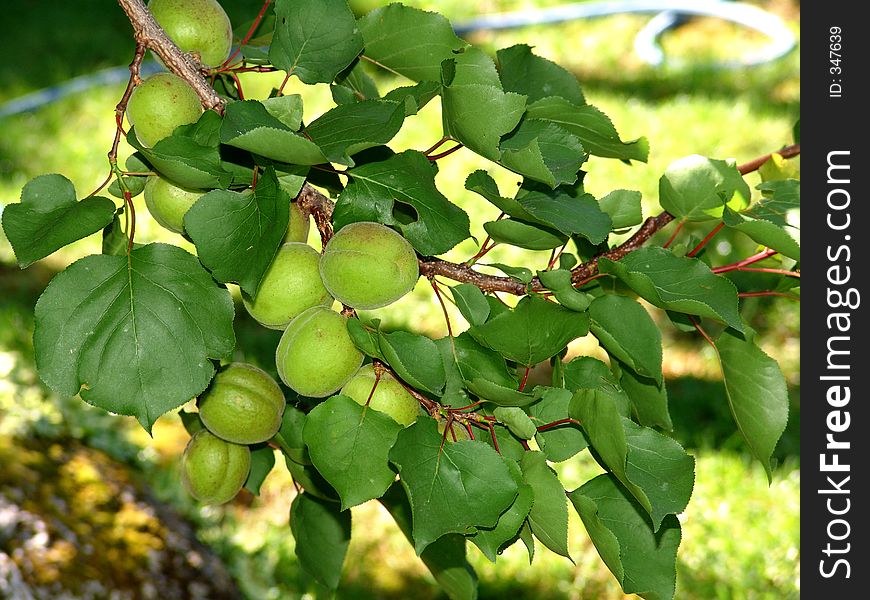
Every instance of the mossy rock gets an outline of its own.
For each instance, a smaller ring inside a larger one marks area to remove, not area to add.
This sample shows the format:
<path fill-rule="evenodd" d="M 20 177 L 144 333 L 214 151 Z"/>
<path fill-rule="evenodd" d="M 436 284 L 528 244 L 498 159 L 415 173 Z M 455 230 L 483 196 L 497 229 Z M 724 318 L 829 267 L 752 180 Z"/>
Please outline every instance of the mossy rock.
<path fill-rule="evenodd" d="M 198 540 L 192 525 L 170 507 L 158 501 L 132 477 L 127 466 L 72 439 L 57 440 L 0 438 L 0 510 L 6 518 L 0 537 L 0 597 L 44 599 L 110 598 L 170 598 L 235 599 L 242 596 L 217 557 Z"/>

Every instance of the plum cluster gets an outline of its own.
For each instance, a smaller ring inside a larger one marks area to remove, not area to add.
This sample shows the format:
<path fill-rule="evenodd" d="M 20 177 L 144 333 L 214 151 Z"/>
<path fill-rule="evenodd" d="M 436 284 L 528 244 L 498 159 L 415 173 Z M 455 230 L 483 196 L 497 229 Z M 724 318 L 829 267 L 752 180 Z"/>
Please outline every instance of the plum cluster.
<path fill-rule="evenodd" d="M 280 381 L 303 397 L 322 399 L 338 393 L 384 413 L 405 427 L 415 422 L 420 409 L 417 399 L 391 373 L 367 363 L 348 332 L 346 312 L 340 312 L 342 307 L 365 310 L 386 307 L 411 291 L 420 275 L 416 251 L 404 237 L 391 228 L 376 222 L 355 222 L 342 227 L 328 241 L 320 252 L 308 244 L 309 218 L 292 201 L 288 228 L 282 244 L 253 296 L 243 293 L 243 305 L 252 318 L 264 327 L 283 331 L 274 356 Z M 189 493 L 205 504 L 221 504 L 233 499 L 246 482 L 251 466 L 251 446 L 269 441 L 279 431 L 286 400 L 279 383 L 266 372 L 253 365 L 237 362 L 223 366 L 197 401 L 199 424 L 183 453 L 182 480 Z M 232 30 L 228 17 L 216 0 L 151 0 L 148 6 L 156 20 L 178 47 L 194 56 L 205 67 L 217 67 L 227 60 L 231 50 Z M 139 142 L 146 147 L 154 146 L 180 126 L 196 122 L 203 111 L 198 95 L 183 79 L 171 73 L 157 73 L 139 83 L 130 95 L 126 114 Z M 145 204 L 156 222 L 172 232 L 184 234 L 184 215 L 207 190 L 187 189 L 158 174 L 148 176 L 144 189 Z"/>

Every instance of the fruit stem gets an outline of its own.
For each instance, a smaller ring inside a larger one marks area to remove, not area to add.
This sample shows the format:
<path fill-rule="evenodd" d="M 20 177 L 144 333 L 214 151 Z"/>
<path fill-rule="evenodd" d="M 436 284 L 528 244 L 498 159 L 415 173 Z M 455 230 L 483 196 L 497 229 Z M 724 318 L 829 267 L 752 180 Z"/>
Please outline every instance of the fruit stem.
<path fill-rule="evenodd" d="M 238 56 L 244 46 L 249 42 L 265 15 L 267 9 L 273 0 L 265 0 L 265 1 L 253 23 L 240 43 L 233 53 L 218 67 L 218 72 L 225 70 L 228 65 Z"/>

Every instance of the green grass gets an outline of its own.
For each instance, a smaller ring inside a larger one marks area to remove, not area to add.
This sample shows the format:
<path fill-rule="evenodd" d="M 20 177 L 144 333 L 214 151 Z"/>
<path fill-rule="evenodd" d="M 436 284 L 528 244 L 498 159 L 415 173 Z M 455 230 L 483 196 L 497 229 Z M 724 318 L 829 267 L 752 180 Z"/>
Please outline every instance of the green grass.
<path fill-rule="evenodd" d="M 733 429 L 714 362 L 696 336 L 678 334 L 664 324 L 666 361 L 670 363 L 669 389 L 677 436 L 698 459 L 696 489 L 682 522 L 685 531 L 678 562 L 678 599 L 774 599 L 799 597 L 799 308 L 784 301 L 760 299 L 743 306 L 765 349 L 779 360 L 791 385 L 792 419 L 776 454 L 781 462 L 769 488 L 761 466 L 747 459 L 745 445 Z M 599 197 L 618 186 L 642 191 L 646 216 L 657 211 L 657 181 L 669 162 L 691 153 L 744 161 L 788 143 L 799 112 L 799 57 L 796 51 L 777 63 L 735 72 L 718 72 L 705 67 L 650 69 L 634 56 L 631 44 L 646 18 L 623 16 L 492 34 L 478 33 L 469 38 L 489 50 L 527 42 L 541 54 L 571 68 L 581 81 L 588 101 L 608 113 L 624 140 L 646 135 L 651 146 L 650 163 L 630 165 L 594 157 L 585 165 L 587 190 Z M 71 434 L 124 460 L 138 463 L 160 495 L 186 510 L 201 526 L 201 536 L 219 550 L 249 598 L 300 598 L 309 585 L 297 567 L 286 521 L 293 490 L 282 468 L 269 479 L 265 493 L 248 508 L 200 509 L 184 495 L 177 480 L 178 426 L 166 417 L 149 441 L 130 419 L 108 416 L 75 400 L 60 400 L 44 390 L 34 371 L 30 336 L 33 304 L 51 275 L 79 256 L 100 250 L 96 239 L 82 241 L 19 274 L 7 241 L 0 236 L 0 436 Z M 0 102 L 102 68 L 126 64 L 132 56 L 129 26 L 117 4 L 103 0 L 81 0 L 44 6 L 23 2 L 8 7 L 0 79 Z M 48 171 L 66 174 L 84 196 L 105 177 L 113 129 L 113 109 L 124 86 L 107 86 L 61 100 L 32 113 L 0 120 L 0 203 L 14 202 L 26 180 Z M 472 546 L 468 552 L 481 579 L 481 598 L 622 598 L 621 592 L 591 546 L 576 515 L 572 511 L 571 547 L 575 565 L 539 546 L 534 566 L 519 547 L 511 548 L 494 567 Z M 354 537 L 340 598 L 437 598 L 439 593 L 394 525 L 373 505 L 353 510 L 357 531 L 372 532 Z M 475 168 L 489 169 L 506 195 L 518 179 L 464 149 L 439 162 L 438 189 L 469 213 L 478 242 L 484 238 L 482 223 L 497 216 L 498 210 L 463 189 L 464 177 Z M 763 42 L 728 25 L 700 21 L 667 34 L 664 48 L 675 57 L 720 57 Z M 390 308 L 368 313 L 383 318 L 388 327 L 410 327 L 438 337 L 447 331 L 431 289 L 422 281 L 414 292 Z M 441 135 L 439 107 L 436 101 L 407 123 L 391 147 L 427 149 Z M 527 0 L 490 0 L 485 2 L 414 0 L 407 2 L 458 18 L 532 5 Z M 237 328 L 240 345 L 249 349 L 244 357 L 268 367 L 275 338 L 242 317 Z M 307 121 L 329 107 L 329 90 L 306 88 L 294 82 L 290 91 L 304 93 Z M 498 247 L 486 260 L 544 266 L 548 255 Z M 558 466 L 570 488 L 598 469 L 585 456 Z M 180 241 L 162 230 L 141 210 L 136 224 L 139 240 Z M 259 0 L 223 0 L 234 23 L 249 18 L 260 8 Z M 764 6 L 785 16 L 796 33 L 799 29 L 799 4 L 780 0 Z M 244 78 L 249 97 L 264 97 L 275 82 L 267 76 Z M 721 237 L 733 245 L 713 247 L 716 262 L 748 250 L 734 238 Z M 476 252 L 476 243 L 469 239 L 446 256 L 459 261 Z M 596 348 L 583 341 L 573 351 L 594 352 Z M 451 320 L 460 328 L 465 324 L 451 306 Z M 696 226 L 692 233 L 702 236 L 708 229 Z M 379 78 L 385 89 L 396 82 Z"/>

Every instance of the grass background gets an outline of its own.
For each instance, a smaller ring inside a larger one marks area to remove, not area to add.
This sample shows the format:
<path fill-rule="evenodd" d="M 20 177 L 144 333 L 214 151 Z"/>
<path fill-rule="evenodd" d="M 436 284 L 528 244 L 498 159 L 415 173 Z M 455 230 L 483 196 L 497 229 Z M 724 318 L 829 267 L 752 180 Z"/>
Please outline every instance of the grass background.
<path fill-rule="evenodd" d="M 764 43 L 760 36 L 719 21 L 698 19 L 663 36 L 665 52 L 689 65 L 648 68 L 632 53 L 633 38 L 649 18 L 625 15 L 494 33 L 475 33 L 467 38 L 491 52 L 520 42 L 577 73 L 588 101 L 610 116 L 624 140 L 646 135 L 651 147 L 649 163 L 629 165 L 593 157 L 585 166 L 587 190 L 599 197 L 616 188 L 638 189 L 643 193 L 645 216 L 655 213 L 658 177 L 671 161 L 691 153 L 746 161 L 790 142 L 799 111 L 799 51 L 774 63 L 730 72 L 711 69 L 708 61 L 728 57 Z M 683 540 L 678 557 L 678 598 L 777 599 L 799 597 L 799 307 L 785 300 L 751 299 L 743 303 L 743 314 L 760 333 L 760 345 L 780 363 L 788 381 L 792 410 L 789 426 L 775 454 L 779 462 L 770 487 L 759 464 L 753 463 L 729 416 L 719 370 L 710 349 L 694 336 L 678 333 L 662 319 L 667 380 L 676 437 L 698 459 L 695 494 L 683 516 Z M 286 519 L 294 489 L 284 468 L 276 467 L 259 498 L 246 497 L 223 508 L 199 508 L 180 489 L 176 464 L 187 438 L 174 417 L 160 419 L 151 440 L 130 419 L 105 415 L 78 400 L 55 398 L 41 385 L 34 370 L 31 343 L 33 303 L 52 275 L 78 257 L 98 250 L 98 239 L 84 240 L 20 273 L 7 242 L 0 234 L 0 448 L 15 448 L 15 440 L 71 437 L 118 458 L 155 490 L 156 495 L 180 508 L 198 527 L 199 536 L 219 553 L 248 599 L 299 598 L 316 592 L 297 567 Z M 7 7 L 0 68 L 0 103 L 99 69 L 127 64 L 133 55 L 129 24 L 116 4 L 102 0 L 19 2 Z M 0 121 L 0 204 L 15 202 L 26 180 L 43 173 L 60 172 L 71 179 L 82 196 L 104 179 L 121 84 L 99 87 Z M 533 566 L 520 548 L 512 547 L 493 566 L 472 546 L 468 553 L 480 577 L 482 598 L 623 598 L 617 584 L 603 565 L 572 510 L 569 536 L 574 564 L 539 546 Z M 339 596 L 343 598 L 438 598 L 439 592 L 400 533 L 374 502 L 352 510 L 356 529 L 369 533 L 353 537 Z M 506 194 L 517 178 L 463 149 L 439 162 L 438 189 L 470 213 L 473 234 L 483 239 L 482 223 L 497 217 L 497 210 L 462 189 L 466 174 L 480 167 L 490 171 Z M 445 335 L 444 321 L 430 288 L 422 284 L 396 305 L 370 313 L 394 328 L 410 327 L 433 336 Z M 484 2 L 411 0 L 405 3 L 441 12 L 456 22 L 489 12 L 555 5 L 558 1 L 488 0 Z M 390 147 L 425 149 L 440 137 L 440 110 L 435 101 L 407 123 Z M 239 341 L 249 354 L 238 357 L 265 365 L 277 338 L 252 324 L 241 310 L 237 327 Z M 568 489 L 575 488 L 599 469 L 585 454 L 556 466 Z M 302 86 L 294 81 L 287 91 L 303 94 L 308 121 L 329 108 L 329 90 Z M 746 241 L 720 234 L 710 252 L 719 264 L 753 252 Z M 547 255 L 497 247 L 490 260 L 543 268 Z M 775 0 L 759 5 L 783 18 L 795 34 L 799 35 L 799 2 Z M 234 24 L 251 18 L 261 6 L 257 0 L 222 0 Z M 264 97 L 276 83 L 274 76 L 253 75 L 242 79 L 248 97 Z M 174 240 L 140 210 L 137 225 L 139 240 Z M 446 256 L 461 261 L 475 252 L 476 244 L 469 239 Z M 592 338 L 571 345 L 572 354 L 596 354 Z M 378 82 L 386 90 L 397 82 L 382 77 Z M 703 237 L 707 228 L 699 227 L 685 232 Z M 451 312 L 452 322 L 462 324 L 459 313 Z"/>

